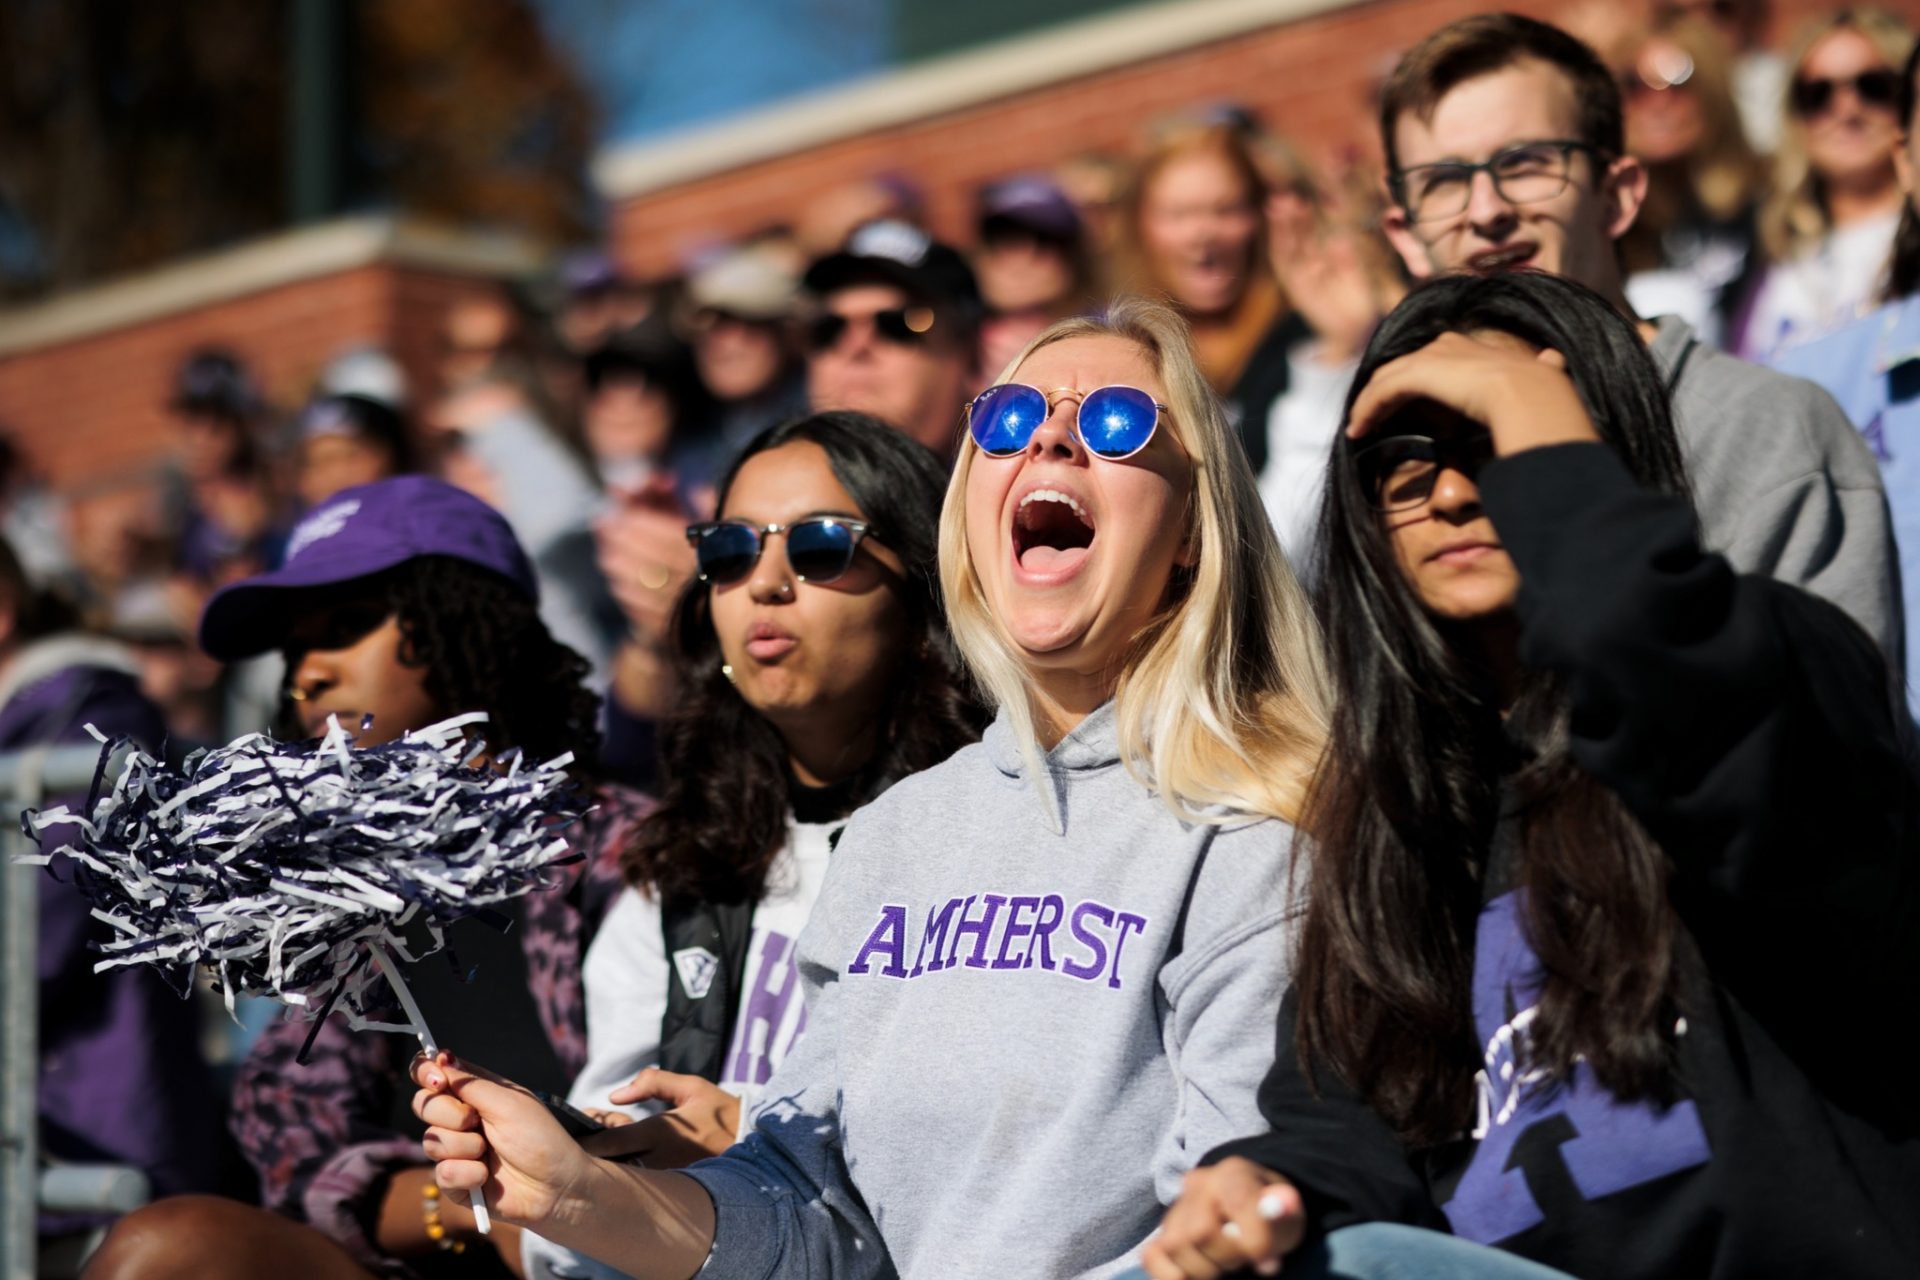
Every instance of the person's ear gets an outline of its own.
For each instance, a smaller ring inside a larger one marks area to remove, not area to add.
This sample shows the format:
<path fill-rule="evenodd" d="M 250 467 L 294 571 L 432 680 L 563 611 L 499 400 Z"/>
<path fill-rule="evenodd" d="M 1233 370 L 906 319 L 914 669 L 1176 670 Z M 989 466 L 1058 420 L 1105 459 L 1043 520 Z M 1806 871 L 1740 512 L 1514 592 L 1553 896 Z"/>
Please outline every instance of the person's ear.
<path fill-rule="evenodd" d="M 1631 228 L 1644 204 L 1649 186 L 1649 174 L 1640 159 L 1630 156 L 1623 156 L 1611 162 L 1604 173 L 1601 193 L 1605 201 L 1606 232 L 1610 241 L 1617 241 Z"/>
<path fill-rule="evenodd" d="M 1915 194 L 1916 175 L 1911 136 L 1903 136 L 1894 154 L 1896 172 L 1901 188 L 1908 195 L 1910 202 Z"/>
<path fill-rule="evenodd" d="M 1411 276 L 1416 280 L 1426 280 L 1438 273 L 1438 268 L 1432 259 L 1426 243 L 1415 233 L 1404 209 L 1390 199 L 1382 218 L 1382 229 L 1387 239 L 1401 258 Z"/>

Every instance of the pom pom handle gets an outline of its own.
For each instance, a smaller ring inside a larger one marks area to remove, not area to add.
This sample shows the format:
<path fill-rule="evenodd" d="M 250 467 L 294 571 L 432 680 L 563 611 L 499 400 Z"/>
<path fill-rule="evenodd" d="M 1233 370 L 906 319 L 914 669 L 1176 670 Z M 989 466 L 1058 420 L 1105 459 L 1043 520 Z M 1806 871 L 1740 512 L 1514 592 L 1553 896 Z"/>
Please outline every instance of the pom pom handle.
<path fill-rule="evenodd" d="M 369 941 L 368 946 L 375 963 L 394 991 L 423 1050 L 430 1059 L 438 1055 L 439 1048 L 418 1004 L 385 947 L 377 941 Z M 475 1187 L 469 1193 L 469 1203 L 475 1219 L 476 1228 L 482 1236 L 490 1234 L 490 1218 L 484 1198 L 484 1188 Z"/>

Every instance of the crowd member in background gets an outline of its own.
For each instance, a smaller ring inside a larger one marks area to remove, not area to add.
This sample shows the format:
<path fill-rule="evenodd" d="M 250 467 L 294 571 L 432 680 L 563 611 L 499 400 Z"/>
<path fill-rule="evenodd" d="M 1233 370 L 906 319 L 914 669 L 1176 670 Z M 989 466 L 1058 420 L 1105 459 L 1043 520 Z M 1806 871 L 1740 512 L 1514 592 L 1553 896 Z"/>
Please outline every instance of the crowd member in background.
<path fill-rule="evenodd" d="M 4 424 L 0 424 L 0 536 L 13 548 L 30 581 L 41 586 L 57 583 L 74 586 L 77 569 L 70 543 L 71 537 L 68 502 L 51 490 Z"/>
<path fill-rule="evenodd" d="M 706 402 L 689 354 L 662 320 L 618 333 L 585 358 L 581 424 L 585 443 L 599 481 L 613 504 L 644 491 L 657 481 L 690 496 L 687 500 L 702 508 L 711 506 L 711 478 L 703 472 L 705 456 L 687 440 L 691 424 L 706 415 Z"/>
<path fill-rule="evenodd" d="M 1084 226 L 1073 203 L 1055 183 L 1042 174 L 1021 174 L 984 185 L 977 194 L 976 247 L 971 259 L 985 307 L 981 341 L 983 369 L 1000 369 L 1052 322 L 1090 310 L 1093 300 Z"/>
<path fill-rule="evenodd" d="M 242 1166 L 222 1131 L 223 1107 L 198 1042 L 200 1008 L 138 966 L 94 973 L 98 926 L 63 857 L 35 880 L 38 892 L 37 978 L 39 991 L 37 1113 L 39 1149 L 50 1162 L 127 1165 L 146 1176 L 155 1195 L 232 1190 L 244 1193 Z M 132 737 L 143 751 L 161 752 L 167 734 L 157 708 L 140 693 L 135 658 L 124 647 L 83 631 L 67 603 L 32 584 L 9 544 L 0 539 L 0 753 L 61 745 L 94 746 L 88 725 L 111 737 Z M 52 1237 L 89 1232 L 101 1223 L 97 1216 L 41 1214 L 42 1248 L 56 1247 Z M 43 832 L 40 847 L 50 853 L 78 838 L 70 826 Z M 49 798 L 42 807 L 66 803 L 84 810 L 85 794 Z"/>
<path fill-rule="evenodd" d="M 1052 179 L 1073 204 L 1083 228 L 1085 251 L 1095 276 L 1092 282 L 1096 295 L 1103 296 L 1108 292 L 1108 282 L 1099 278 L 1118 253 L 1118 213 L 1131 168 L 1123 157 L 1107 151 L 1087 150 L 1073 155 L 1052 170 Z"/>
<path fill-rule="evenodd" d="M 1173 128 L 1143 156 L 1124 196 L 1120 226 L 1122 274 L 1129 288 L 1169 299 L 1191 326 L 1201 366 L 1215 392 L 1221 396 L 1257 474 L 1265 468 L 1266 421 L 1274 399 L 1285 390 L 1286 350 L 1303 336 L 1269 270 L 1263 250 L 1265 179 L 1241 124 L 1219 123 Z"/>
<path fill-rule="evenodd" d="M 1381 106 L 1382 138 L 1395 205 L 1387 212 L 1386 232 L 1413 275 L 1534 269 L 1566 276 L 1593 289 L 1629 315 L 1615 242 L 1631 227 L 1644 198 L 1646 171 L 1624 148 L 1619 85 L 1590 49 L 1560 30 L 1514 14 L 1465 18 L 1430 35 L 1404 57 L 1387 82 Z M 1898 565 L 1880 472 L 1870 452 L 1829 395 L 1809 383 L 1741 362 L 1702 344 L 1682 320 L 1670 316 L 1638 325 L 1669 387 L 1706 543 L 1741 570 L 1779 578 L 1835 601 L 1877 639 L 1895 671 L 1905 671 Z"/>
<path fill-rule="evenodd" d="M 1864 435 L 1882 468 L 1896 537 L 1904 567 L 1905 614 L 1910 635 L 1920 623 L 1920 471 L 1916 471 L 1916 449 L 1920 449 L 1920 211 L 1920 83 L 1920 46 L 1916 46 L 1902 73 L 1899 115 L 1905 134 L 1898 161 L 1907 200 L 1895 239 L 1882 307 L 1826 337 L 1793 348 L 1779 356 L 1776 367 L 1819 383 L 1831 392 Z M 1909 682 L 1909 698 L 1916 715 L 1920 715 L 1920 692 Z"/>
<path fill-rule="evenodd" d="M 564 351 L 577 360 L 604 346 L 615 335 L 634 328 L 655 315 L 653 293 L 625 277 L 611 256 L 600 250 L 584 250 L 569 254 L 561 262 L 559 276 L 561 295 L 553 320 L 554 330 Z"/>
<path fill-rule="evenodd" d="M 945 469 L 932 454 L 875 418 L 829 412 L 773 428 L 754 441 L 722 487 L 718 523 L 694 525 L 703 577 L 682 599 L 676 621 L 681 700 L 662 730 L 661 800 L 623 856 L 628 883 L 585 960 L 588 1058 L 568 1101 L 592 1112 L 665 1098 L 675 1111 L 594 1137 L 587 1146 L 599 1156 L 639 1156 L 649 1168 L 673 1168 L 733 1146 L 743 1115 L 804 1030 L 797 945 L 846 818 L 899 780 L 934 765 L 979 735 L 981 723 L 945 631 L 937 577 L 937 522 Z M 525 1273 L 534 1280 L 611 1276 L 615 1273 L 528 1234 Z M 675 967 L 696 948 L 705 949 L 699 967 Z"/>
<path fill-rule="evenodd" d="M 1276 1016 L 1291 949 L 1291 825 L 1325 736 L 1319 653 L 1307 600 L 1286 570 L 1241 454 L 1169 308 L 1122 301 L 1103 320 L 1067 320 L 1049 330 L 977 401 L 941 519 L 940 578 L 957 644 L 1000 710 L 984 741 L 893 787 L 853 817 L 836 850 L 800 950 L 809 1030 L 769 1082 L 745 1143 L 679 1174 L 591 1161 L 536 1104 L 438 1060 L 415 1068 L 443 1185 L 485 1188 L 503 1218 L 524 1222 L 642 1277 L 1068 1276 L 1103 1275 L 1134 1254 L 1195 1155 L 1251 1111 L 1251 1091 L 1271 1052 L 1246 1029 Z"/>
<path fill-rule="evenodd" d="M 796 321 L 799 293 L 798 274 L 779 247 L 763 240 L 731 247 L 689 274 L 676 327 L 690 346 L 698 375 L 711 401 L 711 409 L 691 432 L 690 445 L 703 452 L 702 474 L 710 481 L 725 473 L 747 444 L 767 428 L 799 415 L 807 409 L 805 374 Z"/>
<path fill-rule="evenodd" d="M 1913 35 L 1906 23 L 1878 9 L 1853 7 L 1813 22 L 1796 44 L 1789 64 L 1793 68 L 1781 141 L 1773 161 L 1772 192 L 1760 211 L 1759 230 L 1770 261 L 1747 307 L 1737 337 L 1738 353 L 1762 361 L 1850 320 L 1871 307 L 1881 288 L 1902 200 L 1894 159 L 1900 138 L 1898 72 L 1912 47 Z"/>
<path fill-rule="evenodd" d="M 906 223 L 887 221 L 860 226 L 843 248 L 811 263 L 802 280 L 811 304 L 806 321 L 809 399 L 813 410 L 850 409 L 886 420 L 945 459 L 953 459 L 959 446 L 962 409 L 981 381 L 980 336 L 982 301 L 975 275 L 959 253 Z"/>
<path fill-rule="evenodd" d="M 296 493 L 303 507 L 314 507 L 341 490 L 416 470 L 414 447 L 407 424 L 401 413 L 388 404 L 362 394 L 334 394 L 318 397 L 303 410 L 296 423 L 298 446 Z"/>
<path fill-rule="evenodd" d="M 1344 400 L 1360 355 L 1381 314 L 1392 307 L 1406 291 L 1399 265 L 1379 234 L 1378 178 L 1356 168 L 1324 186 L 1314 182 L 1297 160 L 1291 160 L 1289 179 L 1275 185 L 1266 205 L 1267 248 L 1270 264 L 1307 332 L 1286 350 L 1286 389 L 1273 400 L 1266 423 L 1265 465 L 1259 473 L 1260 494 L 1281 544 L 1298 573 L 1306 574 L 1311 566 L 1313 531 L 1326 471 L 1327 452 L 1339 430 Z"/>
<path fill-rule="evenodd" d="M 357 741 L 369 747 L 467 710 L 488 713 L 479 737 L 491 753 L 518 747 L 536 760 L 576 752 L 583 781 L 592 783 L 597 698 L 582 685 L 586 663 L 552 637 L 536 613 L 532 565 L 499 515 L 466 493 L 426 477 L 402 477 L 343 492 L 304 519 L 281 570 L 229 587 L 209 604 L 201 642 L 222 660 L 277 649 L 286 658 L 285 715 L 294 733 L 318 734 L 332 714 L 351 727 L 373 717 Z M 430 1193 L 431 1175 L 394 1092 L 415 1045 L 408 1035 L 352 1031 L 336 1016 L 322 1025 L 305 1066 L 296 1061 L 311 1024 L 281 1021 L 263 1032 L 242 1067 L 234 1095 L 234 1126 L 272 1212 L 204 1196 L 162 1201 L 122 1221 L 86 1272 L 88 1280 L 182 1280 L 496 1276 L 495 1246 L 517 1260 L 519 1243 L 510 1229 L 469 1250 L 473 1221 L 463 1201 Z M 597 808 L 568 833 L 584 862 L 563 871 L 563 884 L 517 903 L 518 927 L 503 935 L 474 920 L 455 926 L 449 937 L 462 965 L 479 966 L 473 983 L 462 983 L 443 959 L 415 966 L 408 978 L 430 1024 L 445 1041 L 529 1085 L 560 1090 L 586 1060 L 581 960 L 619 886 L 619 857 L 643 808 L 630 792 L 596 786 Z"/>
<path fill-rule="evenodd" d="M 1781 128 L 1780 105 L 1787 93 L 1788 62 L 1767 45 L 1771 5 L 1767 0 L 1655 0 L 1652 16 L 1654 25 L 1660 29 L 1682 19 L 1705 22 L 1713 28 L 1732 55 L 1731 83 L 1746 138 L 1756 153 L 1769 154 L 1778 146 Z"/>
<path fill-rule="evenodd" d="M 1284 1273 L 1390 1276 L 1637 1280 L 1671 1275 L 1897 1277 L 1920 1268 L 1920 1154 L 1913 1142 L 1920 1111 L 1899 1060 L 1865 1050 L 1858 1038 L 1919 995 L 1912 854 L 1920 797 L 1884 659 L 1860 628 L 1831 604 L 1772 579 L 1743 575 L 1701 546 L 1659 370 L 1609 301 L 1561 279 L 1528 273 L 1430 283 L 1387 319 L 1362 365 L 1328 490 L 1323 593 L 1339 710 L 1310 818 L 1315 837 L 1297 980 L 1280 1023 L 1277 1060 L 1259 1095 L 1270 1134 L 1231 1144 L 1191 1184 L 1147 1256 L 1155 1280 L 1205 1280 L 1321 1242 Z"/>
<path fill-rule="evenodd" d="M 1677 19 L 1652 31 L 1633 50 L 1621 75 L 1627 151 L 1647 166 L 1648 190 L 1642 209 L 1619 244 L 1626 268 L 1626 297 L 1640 315 L 1680 314 L 1708 344 L 1719 346 L 1752 282 L 1757 265 L 1755 218 L 1766 180 L 1765 166 L 1746 139 L 1732 92 L 1729 53 L 1712 27 L 1694 19 Z"/>
<path fill-rule="evenodd" d="M 438 385 L 443 392 L 465 385 L 490 372 L 501 362 L 517 358 L 526 360 L 531 345 L 520 310 L 503 286 L 461 295 L 450 304 L 441 319 L 439 359 L 437 363 Z"/>
<path fill-rule="evenodd" d="M 191 355 L 180 367 L 170 408 L 174 426 L 174 462 L 168 478 L 167 515 L 178 570 L 192 584 L 204 591 L 276 563 L 283 528 L 258 433 L 267 408 L 251 373 L 235 354 L 208 348 Z"/>
<path fill-rule="evenodd" d="M 533 562 L 541 580 L 540 611 L 553 635 L 590 661 L 594 686 L 603 686 L 616 642 L 603 585 L 594 562 L 592 522 L 602 503 L 602 491 L 584 447 L 564 434 L 530 360 L 510 353 L 459 384 L 428 409 L 423 421 L 439 450 L 441 475 L 502 512 Z"/>

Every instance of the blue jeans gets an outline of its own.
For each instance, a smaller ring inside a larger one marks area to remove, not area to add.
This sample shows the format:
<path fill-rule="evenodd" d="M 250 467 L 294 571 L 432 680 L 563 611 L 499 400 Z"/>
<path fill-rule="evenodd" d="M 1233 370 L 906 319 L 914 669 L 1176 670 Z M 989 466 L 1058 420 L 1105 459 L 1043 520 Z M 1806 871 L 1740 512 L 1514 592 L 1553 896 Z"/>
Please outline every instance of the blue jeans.
<path fill-rule="evenodd" d="M 1569 1275 L 1515 1255 L 1438 1232 L 1398 1224 L 1372 1223 L 1342 1229 L 1309 1243 L 1285 1259 L 1284 1280 L 1574 1280 Z M 1116 1280 L 1150 1280 L 1144 1269 L 1121 1274 Z"/>

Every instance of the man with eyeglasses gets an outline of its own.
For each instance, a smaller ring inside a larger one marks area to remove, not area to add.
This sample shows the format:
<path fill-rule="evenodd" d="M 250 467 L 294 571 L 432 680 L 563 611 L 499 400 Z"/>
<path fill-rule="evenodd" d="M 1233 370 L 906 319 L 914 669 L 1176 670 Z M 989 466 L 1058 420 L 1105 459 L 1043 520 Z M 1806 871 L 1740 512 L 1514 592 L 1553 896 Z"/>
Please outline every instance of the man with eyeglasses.
<path fill-rule="evenodd" d="M 956 454 L 963 407 L 982 380 L 980 357 L 981 294 L 971 268 L 955 250 L 934 241 L 919 229 L 897 221 L 878 221 L 856 229 L 843 249 L 814 262 L 803 279 L 813 304 L 806 320 L 809 401 L 813 410 L 848 409 L 869 413 L 894 425 L 948 461 Z"/>
<path fill-rule="evenodd" d="M 1416 278 L 1454 271 L 1542 270 L 1584 283 L 1630 316 L 1616 242 L 1632 225 L 1647 191 L 1647 170 L 1625 151 L 1619 84 L 1591 49 L 1555 27 L 1506 13 L 1461 20 L 1429 36 L 1402 58 L 1383 90 L 1380 116 L 1392 204 L 1384 223 L 1388 237 Z M 1670 390 L 1706 544 L 1726 555 L 1737 569 L 1790 581 L 1839 604 L 1875 637 L 1895 669 L 1904 673 L 1904 637 L 1897 561 L 1882 483 L 1873 457 L 1831 397 L 1810 383 L 1742 362 L 1702 344 L 1683 321 L 1670 316 L 1638 323 Z"/>

